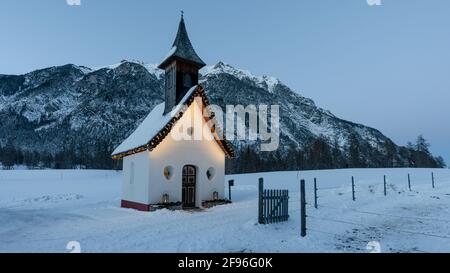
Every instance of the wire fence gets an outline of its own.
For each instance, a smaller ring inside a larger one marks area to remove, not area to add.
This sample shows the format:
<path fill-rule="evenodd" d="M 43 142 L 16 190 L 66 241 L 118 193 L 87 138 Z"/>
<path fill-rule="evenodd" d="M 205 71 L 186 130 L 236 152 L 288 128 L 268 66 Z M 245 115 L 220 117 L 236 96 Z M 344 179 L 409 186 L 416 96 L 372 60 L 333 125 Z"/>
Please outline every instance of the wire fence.
<path fill-rule="evenodd" d="M 297 214 L 300 210 L 301 220 L 307 223 L 301 225 L 301 232 L 302 236 L 306 236 L 306 231 L 316 233 L 342 238 L 350 235 L 348 232 L 344 233 L 333 231 L 324 230 L 323 227 L 336 227 L 337 225 L 348 226 L 365 230 L 369 234 L 373 231 L 372 235 L 382 236 L 403 234 L 427 238 L 433 238 L 446 241 L 446 244 L 450 242 L 450 235 L 446 232 L 445 224 L 450 224 L 450 219 L 445 218 L 402 215 L 360 209 L 352 207 L 352 203 L 356 205 L 355 195 L 362 199 L 366 199 L 368 196 L 362 193 L 370 193 L 372 197 L 377 193 L 386 196 L 390 195 L 394 198 L 393 192 L 400 194 L 410 192 L 416 194 L 420 194 L 422 190 L 426 189 L 431 190 L 436 190 L 436 176 L 431 172 L 431 185 L 412 185 L 410 176 L 408 173 L 407 182 L 402 188 L 392 184 L 385 175 L 381 180 L 381 183 L 377 185 L 372 182 L 360 183 L 356 183 L 352 177 L 350 186 L 320 187 L 314 177 L 314 188 L 307 194 L 310 198 L 308 204 L 306 201 L 298 206 L 290 205 L 290 212 Z M 450 198 L 450 193 L 434 192 L 427 191 L 431 198 L 439 199 L 445 197 Z M 342 203 L 336 204 L 336 195 L 342 196 L 346 196 L 348 205 L 342 206 Z M 395 219 L 402 220 L 410 220 L 415 221 L 411 229 L 406 228 L 409 225 L 402 226 L 398 226 L 409 222 L 396 222 Z M 433 224 L 435 228 L 431 231 L 415 230 L 421 229 Z M 428 252 L 413 247 L 413 252 L 421 252 L 426 253 Z M 293 203 L 299 203 L 298 198 L 293 198 L 288 202 Z M 374 217 L 378 218 L 371 223 L 378 223 L 374 225 L 362 222 L 371 221 Z M 439 180 L 440 183 L 450 186 L 449 181 Z M 337 193 L 333 193 L 329 191 L 337 191 Z M 348 197 L 352 194 L 352 200 Z M 329 201 L 323 201 L 330 197 Z M 327 216 L 332 213 L 334 216 Z M 378 222 L 381 218 L 381 224 Z"/>
<path fill-rule="evenodd" d="M 409 234 L 418 235 L 429 237 L 433 237 L 442 239 L 446 239 L 450 240 L 450 235 L 433 234 L 429 233 L 421 232 L 414 231 L 401 229 L 390 227 L 384 227 L 383 230 L 392 231 Z M 336 223 L 344 224 L 361 227 L 369 229 L 376 229 L 377 227 L 355 222 L 336 219 L 312 216 L 308 216 L 309 219 L 317 220 Z M 335 234 L 338 236 L 340 235 Z"/>

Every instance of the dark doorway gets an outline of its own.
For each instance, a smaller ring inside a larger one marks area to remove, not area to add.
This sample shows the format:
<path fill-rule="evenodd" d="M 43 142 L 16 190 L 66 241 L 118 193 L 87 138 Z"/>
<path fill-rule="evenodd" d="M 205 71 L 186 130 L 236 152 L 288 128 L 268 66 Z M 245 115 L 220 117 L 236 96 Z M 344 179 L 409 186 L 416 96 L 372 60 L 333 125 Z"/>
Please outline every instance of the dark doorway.
<path fill-rule="evenodd" d="M 182 200 L 183 208 L 191 208 L 195 207 L 195 199 L 196 177 L 196 170 L 195 166 L 190 165 L 186 165 L 183 167 L 182 174 Z"/>

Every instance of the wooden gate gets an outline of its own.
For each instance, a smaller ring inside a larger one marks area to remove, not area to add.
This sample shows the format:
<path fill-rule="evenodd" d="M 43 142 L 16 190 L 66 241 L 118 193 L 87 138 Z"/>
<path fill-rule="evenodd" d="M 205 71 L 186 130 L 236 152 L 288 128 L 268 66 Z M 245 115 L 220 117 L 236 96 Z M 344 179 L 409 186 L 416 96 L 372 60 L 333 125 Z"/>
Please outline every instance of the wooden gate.
<path fill-rule="evenodd" d="M 263 184 L 263 180 L 261 177 L 259 180 L 259 191 L 258 222 L 261 224 L 267 224 L 285 221 L 287 221 L 289 217 L 289 213 L 288 206 L 289 195 L 288 190 L 274 189 L 264 189 Z"/>

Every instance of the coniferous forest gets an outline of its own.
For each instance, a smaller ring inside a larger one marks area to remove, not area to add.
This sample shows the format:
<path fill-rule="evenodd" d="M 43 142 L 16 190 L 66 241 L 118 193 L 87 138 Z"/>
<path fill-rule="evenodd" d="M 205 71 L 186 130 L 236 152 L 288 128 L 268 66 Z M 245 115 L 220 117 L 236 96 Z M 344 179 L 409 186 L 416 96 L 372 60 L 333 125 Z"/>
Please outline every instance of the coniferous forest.
<path fill-rule="evenodd" d="M 343 152 L 337 145 L 333 146 L 323 137 L 319 137 L 302 150 L 294 147 L 289 147 L 286 152 L 257 152 L 250 146 L 243 146 L 235 158 L 226 160 L 226 173 L 246 173 L 268 171 L 305 170 L 326 169 L 355 168 L 408 167 L 419 168 L 423 167 L 436 168 L 446 167 L 444 160 L 440 157 L 433 158 L 429 150 L 429 144 L 423 136 L 419 136 L 414 144 L 410 143 L 399 151 L 408 162 L 398 162 L 395 157 L 396 153 L 392 152 L 392 156 L 389 155 L 389 147 L 387 147 L 388 155 L 378 155 L 380 159 L 379 164 L 367 163 L 360 155 L 360 148 L 356 138 L 351 138 L 347 151 Z M 97 141 L 98 145 L 89 150 L 83 145 L 78 145 L 74 143 L 70 143 L 57 153 L 22 150 L 10 140 L 4 146 L 0 146 L 0 163 L 4 169 L 10 169 L 14 166 L 24 166 L 31 169 L 49 168 L 56 169 L 122 169 L 122 161 L 112 160 L 110 156 L 114 148 L 110 143 L 103 141 Z"/>

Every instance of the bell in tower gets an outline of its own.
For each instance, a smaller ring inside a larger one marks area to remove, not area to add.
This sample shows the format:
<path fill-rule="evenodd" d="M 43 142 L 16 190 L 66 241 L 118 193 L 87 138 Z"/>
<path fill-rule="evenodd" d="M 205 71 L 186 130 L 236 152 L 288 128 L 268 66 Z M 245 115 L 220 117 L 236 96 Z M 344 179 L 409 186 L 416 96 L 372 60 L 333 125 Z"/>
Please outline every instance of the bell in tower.
<path fill-rule="evenodd" d="M 183 13 L 182 13 L 176 38 L 169 53 L 162 63 L 157 67 L 165 70 L 165 105 L 164 114 L 169 113 L 180 101 L 190 88 L 198 84 L 198 80 L 199 70 L 206 65 L 205 64 L 196 53 L 189 39 L 184 22 Z"/>

